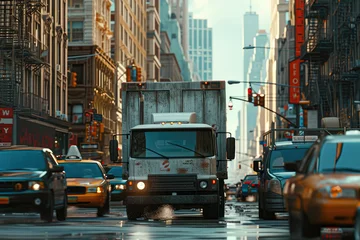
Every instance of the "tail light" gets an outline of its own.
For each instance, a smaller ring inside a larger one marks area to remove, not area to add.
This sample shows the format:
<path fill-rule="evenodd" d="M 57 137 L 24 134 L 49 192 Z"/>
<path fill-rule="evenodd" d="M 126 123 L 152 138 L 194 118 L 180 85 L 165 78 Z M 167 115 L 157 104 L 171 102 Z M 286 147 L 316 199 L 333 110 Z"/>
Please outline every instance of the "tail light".
<path fill-rule="evenodd" d="M 254 187 L 257 185 L 255 184 L 250 185 L 253 187 Z"/>
<path fill-rule="evenodd" d="M 251 184 L 251 181 L 245 181 L 244 184 Z"/>

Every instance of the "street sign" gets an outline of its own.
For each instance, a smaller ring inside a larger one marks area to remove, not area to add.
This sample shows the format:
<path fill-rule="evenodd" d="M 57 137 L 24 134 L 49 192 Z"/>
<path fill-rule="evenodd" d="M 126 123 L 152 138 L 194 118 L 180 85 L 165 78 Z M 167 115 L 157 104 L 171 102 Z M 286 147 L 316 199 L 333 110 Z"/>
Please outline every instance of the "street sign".
<path fill-rule="evenodd" d="M 13 120 L 13 109 L 11 108 L 0 108 L 0 146 L 10 146 L 12 143 L 12 138 Z"/>
<path fill-rule="evenodd" d="M 102 122 L 103 117 L 102 114 L 95 114 L 94 113 L 93 120 L 98 122 Z"/>

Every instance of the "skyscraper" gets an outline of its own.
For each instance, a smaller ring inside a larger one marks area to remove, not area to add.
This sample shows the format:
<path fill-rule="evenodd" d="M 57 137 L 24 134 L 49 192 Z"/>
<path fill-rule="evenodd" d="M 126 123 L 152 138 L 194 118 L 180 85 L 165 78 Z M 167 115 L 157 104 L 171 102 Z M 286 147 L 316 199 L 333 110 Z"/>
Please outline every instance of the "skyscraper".
<path fill-rule="evenodd" d="M 194 19 L 191 12 L 189 15 L 189 56 L 193 63 L 194 67 L 194 73 L 198 74 L 200 79 L 195 80 L 212 80 L 212 28 L 208 28 L 208 24 L 206 19 Z"/>

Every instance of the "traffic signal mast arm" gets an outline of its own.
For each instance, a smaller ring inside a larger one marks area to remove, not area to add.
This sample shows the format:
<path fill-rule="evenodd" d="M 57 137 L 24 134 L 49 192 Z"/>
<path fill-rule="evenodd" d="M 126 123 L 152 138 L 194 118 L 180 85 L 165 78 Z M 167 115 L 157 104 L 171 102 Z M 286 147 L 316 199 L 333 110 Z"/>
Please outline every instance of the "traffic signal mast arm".
<path fill-rule="evenodd" d="M 298 126 L 290 120 L 284 116 L 280 114 L 275 111 L 264 106 L 260 106 L 263 108 L 275 114 L 285 120 L 290 124 L 296 128 L 298 128 Z M 234 97 L 230 97 L 230 102 L 233 99 L 242 101 L 247 102 L 253 103 L 251 102 L 253 101 L 248 101 L 240 98 Z"/>

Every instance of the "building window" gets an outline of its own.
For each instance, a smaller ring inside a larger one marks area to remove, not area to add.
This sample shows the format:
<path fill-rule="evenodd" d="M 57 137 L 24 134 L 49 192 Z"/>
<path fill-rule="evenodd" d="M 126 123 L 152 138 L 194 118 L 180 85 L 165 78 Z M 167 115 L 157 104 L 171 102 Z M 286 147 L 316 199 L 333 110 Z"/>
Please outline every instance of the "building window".
<path fill-rule="evenodd" d="M 69 7 L 78 8 L 82 8 L 84 4 L 83 1 L 85 0 L 69 0 Z"/>
<path fill-rule="evenodd" d="M 82 124 L 83 122 L 83 105 L 79 104 L 77 105 L 73 105 L 72 108 L 72 117 L 71 122 L 74 124 Z"/>
<path fill-rule="evenodd" d="M 83 41 L 84 35 L 84 22 L 82 21 L 72 21 L 68 22 L 69 40 L 69 41 L 74 42 L 79 41 Z"/>

